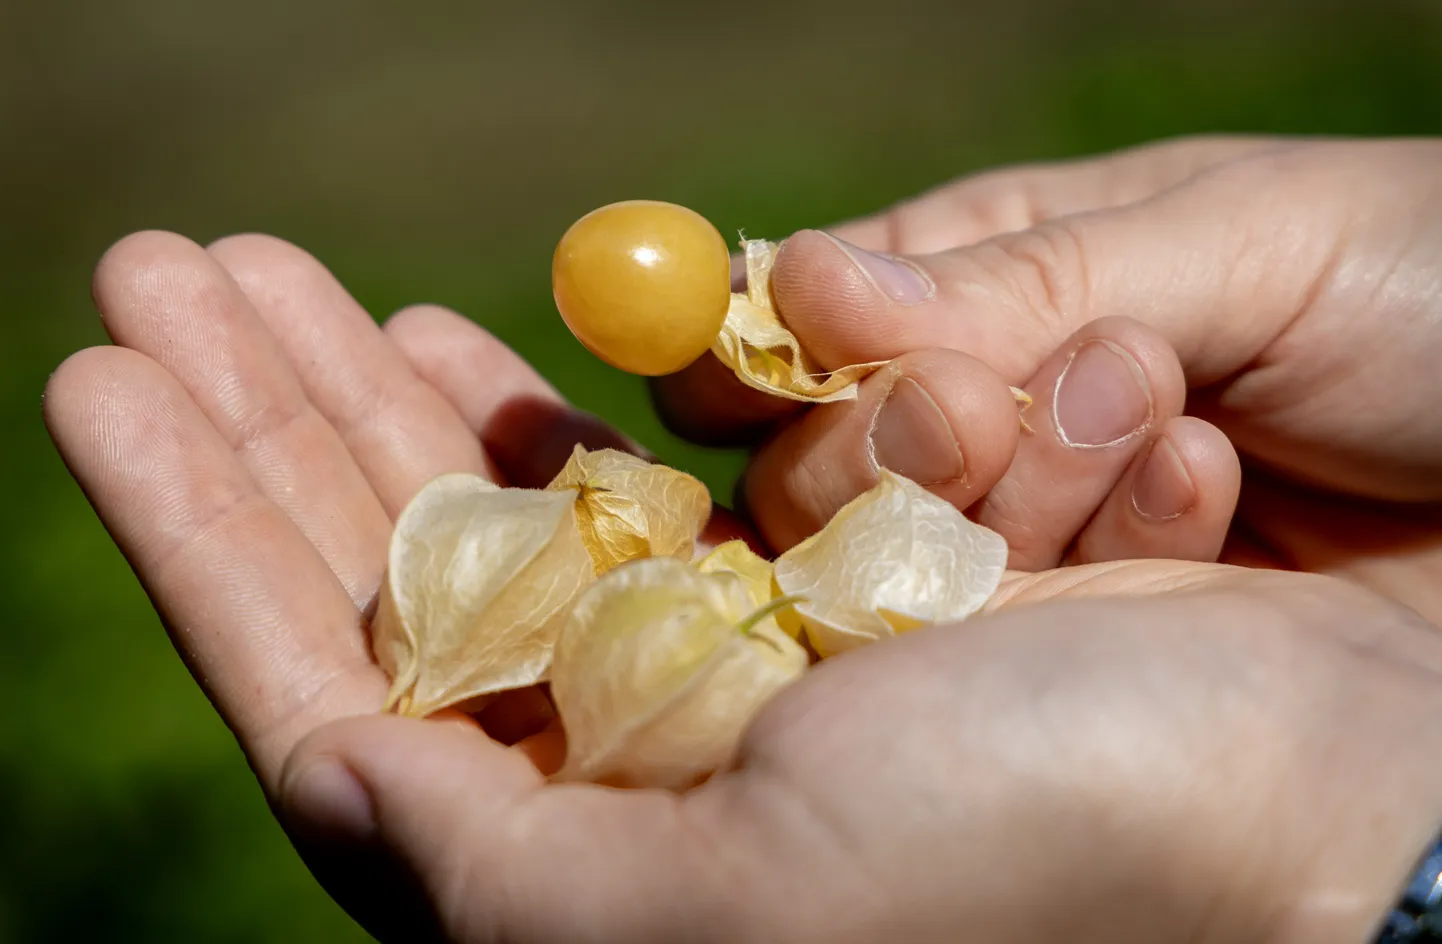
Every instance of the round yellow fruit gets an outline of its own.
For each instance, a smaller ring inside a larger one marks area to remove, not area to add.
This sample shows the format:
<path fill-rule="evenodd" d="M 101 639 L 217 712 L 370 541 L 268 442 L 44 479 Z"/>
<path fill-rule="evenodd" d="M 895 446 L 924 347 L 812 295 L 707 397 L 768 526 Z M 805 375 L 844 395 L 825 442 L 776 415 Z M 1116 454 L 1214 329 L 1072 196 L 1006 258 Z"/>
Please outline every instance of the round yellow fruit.
<path fill-rule="evenodd" d="M 574 223 L 559 242 L 553 260 L 553 291 L 557 308 L 570 330 L 593 354 L 616 368 L 638 375 L 656 376 L 677 372 L 705 354 L 719 334 L 730 303 L 730 259 L 725 241 L 710 222 L 692 210 L 669 203 L 639 200 L 616 203 L 593 211 Z"/>

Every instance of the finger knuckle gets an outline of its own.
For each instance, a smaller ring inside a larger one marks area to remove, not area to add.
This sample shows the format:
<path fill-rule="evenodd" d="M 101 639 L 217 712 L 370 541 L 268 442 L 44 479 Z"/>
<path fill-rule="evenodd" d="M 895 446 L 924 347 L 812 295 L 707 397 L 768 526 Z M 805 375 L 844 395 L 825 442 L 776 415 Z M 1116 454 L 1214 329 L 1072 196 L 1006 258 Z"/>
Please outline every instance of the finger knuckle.
<path fill-rule="evenodd" d="M 1078 227 L 1068 219 L 1055 219 L 994 241 L 995 252 L 982 257 L 983 268 L 1021 307 L 1021 314 L 1045 328 L 1063 332 L 1089 319 L 1083 318 L 1091 294 L 1090 265 L 1084 239 Z"/>
<path fill-rule="evenodd" d="M 1015 489 L 1002 485 L 988 494 L 984 502 L 981 521 L 985 526 L 1005 536 L 1009 550 L 1009 568 L 1038 569 L 1053 565 L 1060 555 L 1059 541 L 1044 525 L 1041 514 Z"/>

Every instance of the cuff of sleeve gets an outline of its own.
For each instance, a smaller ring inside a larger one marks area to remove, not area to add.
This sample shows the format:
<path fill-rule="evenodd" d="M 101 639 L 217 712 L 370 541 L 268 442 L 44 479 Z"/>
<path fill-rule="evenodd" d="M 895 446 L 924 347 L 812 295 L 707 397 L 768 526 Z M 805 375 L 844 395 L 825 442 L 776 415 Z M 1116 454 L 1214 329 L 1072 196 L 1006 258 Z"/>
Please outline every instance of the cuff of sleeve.
<path fill-rule="evenodd" d="M 1421 860 L 1400 900 L 1387 917 L 1374 940 L 1374 944 L 1431 944 L 1442 941 L 1442 839 L 1438 840 Z"/>

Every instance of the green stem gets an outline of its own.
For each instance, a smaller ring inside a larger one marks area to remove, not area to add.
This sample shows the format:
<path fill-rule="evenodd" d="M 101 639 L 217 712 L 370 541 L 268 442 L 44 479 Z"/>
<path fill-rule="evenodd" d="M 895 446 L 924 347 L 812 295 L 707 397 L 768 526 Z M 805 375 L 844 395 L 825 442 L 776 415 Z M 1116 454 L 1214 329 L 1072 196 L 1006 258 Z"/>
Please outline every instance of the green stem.
<path fill-rule="evenodd" d="M 788 606 L 808 601 L 806 597 L 799 595 L 786 595 L 772 600 L 760 607 L 737 624 L 738 630 L 744 635 L 751 636 L 754 628 L 763 620 Z M 772 641 L 763 636 L 759 638 L 781 651 Z"/>

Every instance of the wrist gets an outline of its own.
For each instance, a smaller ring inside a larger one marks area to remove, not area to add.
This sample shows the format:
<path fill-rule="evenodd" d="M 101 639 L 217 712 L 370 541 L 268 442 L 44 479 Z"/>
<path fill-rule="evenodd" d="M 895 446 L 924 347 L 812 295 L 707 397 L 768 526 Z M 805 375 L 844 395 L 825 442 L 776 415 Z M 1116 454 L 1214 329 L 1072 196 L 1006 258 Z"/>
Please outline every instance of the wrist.
<path fill-rule="evenodd" d="M 1232 937 L 1276 944 L 1373 944 L 1442 830 L 1442 635 L 1411 611 L 1344 581 L 1312 579 L 1279 585 L 1269 594 L 1269 605 L 1286 610 L 1292 629 L 1273 639 L 1288 656 L 1260 671 L 1250 729 L 1227 749 L 1236 764 L 1260 763 L 1272 773 L 1248 778 L 1240 791 L 1218 791 L 1228 802 L 1212 809 L 1199 828 L 1230 832 L 1236 843 L 1222 861 L 1232 874 L 1213 889 L 1208 926 L 1241 931 Z M 1261 704 L 1274 700 L 1278 706 L 1274 728 Z M 1269 760 L 1256 760 L 1255 749 L 1264 744 Z"/>
<path fill-rule="evenodd" d="M 1293 837 L 1311 836 L 1309 844 L 1295 846 L 1290 868 L 1279 871 L 1275 932 L 1265 938 L 1274 944 L 1412 944 L 1413 938 L 1388 939 L 1389 930 L 1410 931 L 1409 913 L 1417 915 L 1436 902 L 1435 886 L 1442 866 L 1438 843 L 1442 836 L 1442 710 L 1442 674 L 1439 667 L 1437 634 L 1409 613 L 1368 640 L 1366 656 L 1385 663 L 1393 676 L 1390 691 L 1372 690 L 1378 701 L 1393 701 L 1393 709 L 1371 720 L 1378 723 L 1360 728 L 1342 721 L 1335 751 L 1340 761 L 1320 793 L 1330 801 L 1289 815 L 1307 820 L 1305 830 L 1292 830 Z M 1417 943 L 1442 939 L 1422 937 Z"/>

